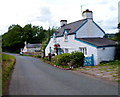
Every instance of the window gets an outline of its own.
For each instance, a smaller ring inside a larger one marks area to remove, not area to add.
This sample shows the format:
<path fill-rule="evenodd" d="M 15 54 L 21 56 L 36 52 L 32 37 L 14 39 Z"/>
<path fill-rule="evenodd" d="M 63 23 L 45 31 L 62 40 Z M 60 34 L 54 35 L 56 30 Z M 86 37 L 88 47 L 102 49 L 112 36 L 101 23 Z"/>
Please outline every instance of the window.
<path fill-rule="evenodd" d="M 69 51 L 66 47 L 65 49 L 65 53 L 69 53 Z"/>
<path fill-rule="evenodd" d="M 65 31 L 64 34 L 64 40 L 65 42 L 69 40 L 68 39 L 67 31 Z"/>
<path fill-rule="evenodd" d="M 85 47 L 79 47 L 80 51 L 81 52 L 85 55 L 87 55 L 87 48 Z"/>
<path fill-rule="evenodd" d="M 53 37 L 53 41 L 56 45 L 56 36 L 54 32 Z"/>

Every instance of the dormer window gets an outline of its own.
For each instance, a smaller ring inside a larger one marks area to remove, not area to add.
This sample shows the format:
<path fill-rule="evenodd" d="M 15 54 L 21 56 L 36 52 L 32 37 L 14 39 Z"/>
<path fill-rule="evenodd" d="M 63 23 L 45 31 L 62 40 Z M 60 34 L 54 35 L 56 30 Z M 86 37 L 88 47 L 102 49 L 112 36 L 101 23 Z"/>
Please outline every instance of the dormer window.
<path fill-rule="evenodd" d="M 64 36 L 64 41 L 67 42 L 68 40 L 68 34 L 66 30 L 65 29 Z"/>
<path fill-rule="evenodd" d="M 54 32 L 53 37 L 53 41 L 56 45 L 56 36 Z"/>

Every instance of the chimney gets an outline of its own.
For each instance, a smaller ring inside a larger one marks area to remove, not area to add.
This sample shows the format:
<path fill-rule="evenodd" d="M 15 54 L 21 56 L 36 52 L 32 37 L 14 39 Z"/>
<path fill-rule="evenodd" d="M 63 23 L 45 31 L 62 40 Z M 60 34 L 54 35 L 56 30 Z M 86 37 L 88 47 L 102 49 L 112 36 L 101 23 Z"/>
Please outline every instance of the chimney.
<path fill-rule="evenodd" d="M 93 19 L 93 12 L 88 9 L 84 11 L 83 11 L 82 15 L 84 19 Z"/>
<path fill-rule="evenodd" d="M 66 25 L 67 24 L 67 20 L 62 20 L 60 21 L 61 27 L 62 27 Z"/>

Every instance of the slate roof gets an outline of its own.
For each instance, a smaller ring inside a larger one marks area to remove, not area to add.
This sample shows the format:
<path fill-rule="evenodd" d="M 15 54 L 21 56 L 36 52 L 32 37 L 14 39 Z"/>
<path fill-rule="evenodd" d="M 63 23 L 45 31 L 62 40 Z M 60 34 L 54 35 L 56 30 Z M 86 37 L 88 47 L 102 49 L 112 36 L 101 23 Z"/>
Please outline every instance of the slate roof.
<path fill-rule="evenodd" d="M 76 38 L 79 40 L 87 43 L 98 47 L 104 47 L 111 46 L 115 46 L 116 44 L 116 42 L 111 40 L 109 40 L 105 38 Z"/>
<path fill-rule="evenodd" d="M 41 47 L 41 44 L 27 44 L 27 48 L 36 48 Z"/>
<path fill-rule="evenodd" d="M 72 34 L 73 33 L 80 27 L 85 23 L 87 22 L 87 19 L 83 19 L 81 20 L 67 24 L 64 26 L 58 29 L 58 32 L 56 32 L 56 36 L 60 36 L 63 35 L 65 29 L 66 31 L 67 29 L 68 34 Z"/>

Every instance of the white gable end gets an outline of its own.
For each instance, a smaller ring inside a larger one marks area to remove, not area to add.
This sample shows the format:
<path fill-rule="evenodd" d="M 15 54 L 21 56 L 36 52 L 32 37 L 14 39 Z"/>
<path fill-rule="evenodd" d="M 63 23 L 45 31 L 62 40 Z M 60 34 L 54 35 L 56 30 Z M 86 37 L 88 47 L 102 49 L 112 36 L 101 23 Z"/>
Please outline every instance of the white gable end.
<path fill-rule="evenodd" d="M 95 24 L 93 20 L 89 20 L 88 18 L 88 22 L 83 25 L 76 33 L 76 38 L 86 38 L 99 37 L 103 38 L 104 36 L 105 35 L 103 30 L 96 25 L 98 24 Z"/>

